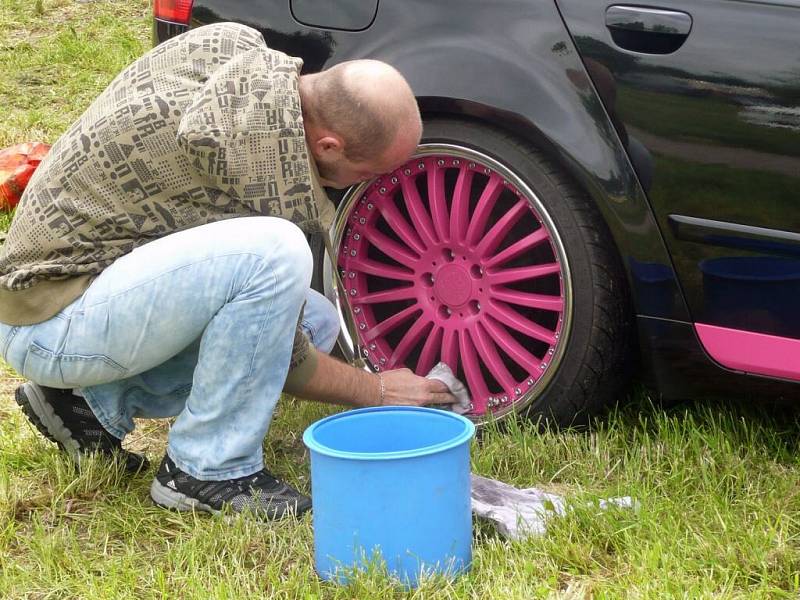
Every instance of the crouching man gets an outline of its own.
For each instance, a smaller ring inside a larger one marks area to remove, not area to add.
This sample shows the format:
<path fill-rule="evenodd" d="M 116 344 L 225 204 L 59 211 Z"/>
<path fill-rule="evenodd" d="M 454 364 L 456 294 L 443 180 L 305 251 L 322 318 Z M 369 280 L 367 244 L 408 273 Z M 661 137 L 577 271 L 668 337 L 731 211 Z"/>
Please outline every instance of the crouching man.
<path fill-rule="evenodd" d="M 344 187 L 397 168 L 409 158 L 420 141 L 421 123 L 414 96 L 400 73 L 377 61 L 351 61 L 317 74 L 300 75 L 301 60 L 267 48 L 259 32 L 245 26 L 225 23 L 201 27 L 161 44 L 127 67 L 54 145 L 25 191 L 0 256 L 0 349 L 6 361 L 30 381 L 17 389 L 16 400 L 41 432 L 76 457 L 86 450 L 121 456 L 130 470 L 142 469 L 145 458 L 122 450 L 121 441 L 134 427 L 134 418 L 177 417 L 170 431 L 167 450 L 150 490 L 160 506 L 181 510 L 249 509 L 269 519 L 309 509 L 310 500 L 263 468 L 262 445 L 282 389 L 311 400 L 366 406 L 385 404 L 423 405 L 454 402 L 445 385 L 415 375 L 407 369 L 371 374 L 327 357 L 338 331 L 337 315 L 327 300 L 309 288 L 313 259 L 304 234 L 328 227 L 333 210 L 321 186 Z"/>

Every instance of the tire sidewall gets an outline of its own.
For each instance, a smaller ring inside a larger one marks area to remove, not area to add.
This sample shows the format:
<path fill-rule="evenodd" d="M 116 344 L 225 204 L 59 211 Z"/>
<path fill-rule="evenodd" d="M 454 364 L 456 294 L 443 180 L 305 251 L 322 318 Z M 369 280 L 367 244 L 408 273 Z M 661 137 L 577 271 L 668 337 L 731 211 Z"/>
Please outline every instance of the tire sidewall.
<path fill-rule="evenodd" d="M 597 286 L 610 283 L 602 280 L 604 272 L 594 269 L 590 249 L 591 245 L 613 245 L 605 227 L 589 228 L 580 225 L 576 217 L 576 209 L 586 210 L 585 196 L 579 195 L 581 207 L 576 206 L 576 195 L 563 187 L 563 180 L 541 154 L 517 142 L 505 134 L 486 126 L 454 120 L 426 120 L 422 143 L 440 142 L 469 147 L 490 156 L 510 169 L 530 187 L 549 215 L 563 244 L 569 268 L 573 301 L 570 327 L 567 336 L 560 341 L 567 344 L 556 372 L 526 410 L 531 417 L 541 417 L 562 426 L 586 425 L 593 411 L 575 396 L 590 383 L 584 381 L 588 354 L 593 345 L 592 337 L 597 334 L 596 327 Z M 598 221 L 599 213 L 594 206 Z"/>

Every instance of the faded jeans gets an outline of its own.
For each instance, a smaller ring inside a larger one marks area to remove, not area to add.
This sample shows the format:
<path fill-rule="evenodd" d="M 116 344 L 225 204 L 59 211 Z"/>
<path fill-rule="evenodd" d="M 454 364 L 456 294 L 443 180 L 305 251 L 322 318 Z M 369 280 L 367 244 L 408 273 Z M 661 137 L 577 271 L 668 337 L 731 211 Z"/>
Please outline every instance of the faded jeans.
<path fill-rule="evenodd" d="M 313 258 L 302 232 L 288 220 L 266 217 L 245 217 L 226 220 L 175 233 L 148 243 L 115 261 L 95 279 L 83 295 L 51 319 L 35 325 L 18 327 L 0 324 L 0 350 L 8 363 L 24 376 L 41 385 L 62 388 L 78 388 L 103 426 L 119 439 L 134 429 L 134 418 L 177 417 L 169 433 L 168 453 L 182 471 L 202 480 L 219 480 L 247 476 L 263 468 L 262 444 L 287 375 L 300 308 L 306 302 L 302 327 L 316 347 L 328 353 L 338 333 L 338 318 L 330 302 L 309 288 Z"/>

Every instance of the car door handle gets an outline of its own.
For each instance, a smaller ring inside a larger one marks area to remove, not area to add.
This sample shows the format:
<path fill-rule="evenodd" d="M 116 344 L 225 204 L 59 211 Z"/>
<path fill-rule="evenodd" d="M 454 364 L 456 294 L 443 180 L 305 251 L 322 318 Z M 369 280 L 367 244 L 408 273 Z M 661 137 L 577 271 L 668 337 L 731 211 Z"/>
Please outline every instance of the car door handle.
<path fill-rule="evenodd" d="M 607 8 L 605 19 L 606 25 L 615 44 L 621 48 L 638 53 L 653 54 L 669 54 L 678 50 L 687 39 L 692 27 L 692 18 L 688 13 L 661 9 L 637 6 L 614 5 Z"/>
<path fill-rule="evenodd" d="M 606 11 L 605 22 L 608 29 L 619 29 L 649 33 L 679 35 L 686 36 L 690 33 L 692 25 L 692 19 L 690 15 L 684 12 L 636 6 L 612 5 Z"/>

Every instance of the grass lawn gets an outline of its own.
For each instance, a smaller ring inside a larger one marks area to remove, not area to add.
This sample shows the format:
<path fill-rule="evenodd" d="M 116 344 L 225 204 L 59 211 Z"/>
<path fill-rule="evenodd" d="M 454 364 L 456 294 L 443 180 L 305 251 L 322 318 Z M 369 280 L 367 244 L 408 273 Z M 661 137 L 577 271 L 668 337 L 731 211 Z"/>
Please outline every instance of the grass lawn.
<path fill-rule="evenodd" d="M 28 424 L 11 397 L 20 377 L 4 366 L 0 370 L 0 598 L 376 598 L 670 598 L 796 598 L 800 592 L 800 464 L 797 451 L 800 427 L 796 414 L 778 414 L 749 401 L 698 403 L 666 412 L 652 405 L 641 390 L 588 433 L 539 433 L 528 423 L 511 423 L 505 431 L 489 430 L 473 447 L 473 471 L 523 487 L 539 486 L 574 499 L 574 511 L 551 523 L 547 536 L 509 543 L 484 523 L 476 522 L 473 571 L 453 583 L 433 579 L 414 592 L 405 591 L 379 572 L 364 575 L 346 588 L 320 582 L 313 572 L 313 537 L 310 517 L 265 525 L 241 518 L 229 520 L 168 512 L 151 505 L 147 492 L 154 470 L 128 479 L 102 461 L 89 461 L 80 472 Z M 0 0 L 0 147 L 26 140 L 54 141 L 118 70 L 150 46 L 149 6 L 143 1 Z M 304 428 L 331 409 L 284 398 L 264 448 L 268 464 L 281 476 L 308 492 L 308 461 L 300 437 Z M 158 462 L 164 453 L 166 422 L 143 422 L 128 444 Z M 598 511 L 588 501 L 601 497 L 634 495 L 641 508 Z"/>

